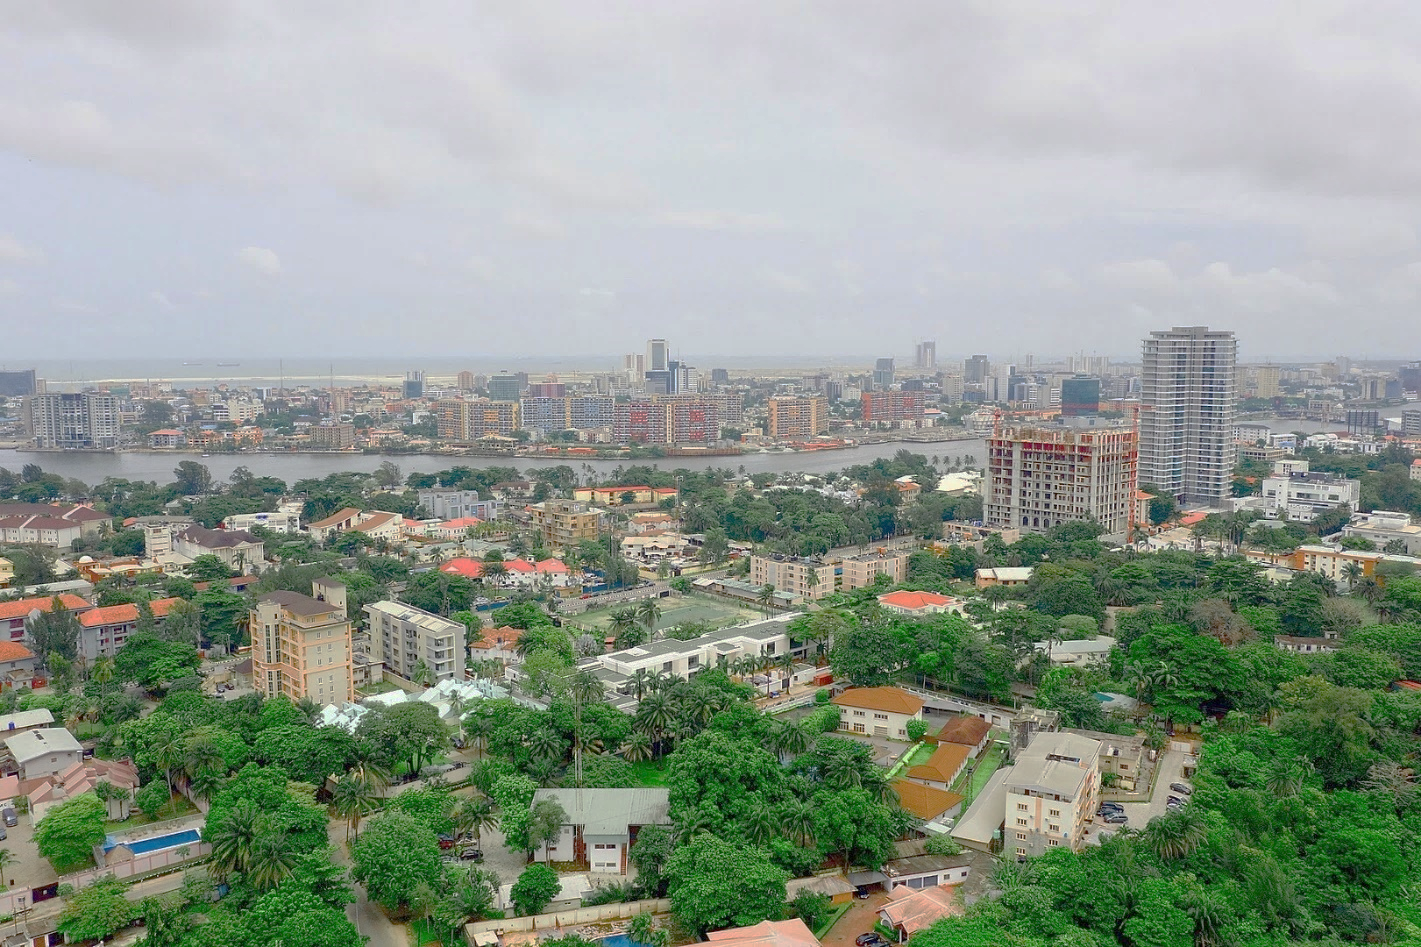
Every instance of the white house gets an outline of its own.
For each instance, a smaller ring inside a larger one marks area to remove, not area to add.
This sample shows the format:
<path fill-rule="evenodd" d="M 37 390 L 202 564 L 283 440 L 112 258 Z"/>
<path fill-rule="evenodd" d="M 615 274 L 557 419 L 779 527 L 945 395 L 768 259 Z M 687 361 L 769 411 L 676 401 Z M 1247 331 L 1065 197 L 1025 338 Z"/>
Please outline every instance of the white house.
<path fill-rule="evenodd" d="M 641 827 L 652 824 L 669 825 L 669 789 L 663 788 L 606 789 L 537 789 L 533 801 L 534 806 L 545 799 L 555 801 L 567 816 L 558 840 L 536 851 L 534 857 L 535 862 L 583 862 L 595 873 L 627 874 L 629 852 Z"/>
<path fill-rule="evenodd" d="M 851 688 L 830 700 L 840 711 L 840 730 L 883 737 L 907 739 L 906 727 L 909 721 L 922 720 L 923 700 L 899 688 L 893 687 L 868 687 L 864 688 Z"/>
<path fill-rule="evenodd" d="M 57 774 L 82 761 L 82 747 L 74 736 L 65 728 L 40 728 L 19 733 L 6 739 L 4 743 L 16 765 L 21 781 L 41 778 Z"/>

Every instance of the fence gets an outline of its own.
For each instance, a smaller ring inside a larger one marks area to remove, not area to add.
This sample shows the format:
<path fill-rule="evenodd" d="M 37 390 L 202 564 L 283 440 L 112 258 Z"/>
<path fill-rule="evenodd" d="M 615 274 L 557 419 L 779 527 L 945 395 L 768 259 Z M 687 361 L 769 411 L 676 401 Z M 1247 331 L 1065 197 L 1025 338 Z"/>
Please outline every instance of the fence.
<path fill-rule="evenodd" d="M 640 914 L 669 912 L 671 908 L 670 899 L 651 899 L 638 901 L 585 907 L 556 913 L 474 922 L 464 925 L 464 935 L 467 943 L 474 946 L 476 935 L 487 933 L 524 932 L 554 929 L 608 920 L 627 919 Z"/>
<path fill-rule="evenodd" d="M 599 594 L 587 599 L 569 599 L 559 602 L 557 614 L 572 616 L 581 614 L 592 608 L 661 596 L 671 590 L 668 582 L 657 582 L 627 590 Z"/>
<path fill-rule="evenodd" d="M 149 854 L 136 856 L 130 860 L 103 867 L 73 873 L 60 879 L 61 883 L 70 885 L 77 889 L 85 886 L 107 875 L 111 874 L 119 878 L 127 878 L 159 872 L 207 857 L 211 852 L 211 847 L 207 842 L 194 843 Z"/>

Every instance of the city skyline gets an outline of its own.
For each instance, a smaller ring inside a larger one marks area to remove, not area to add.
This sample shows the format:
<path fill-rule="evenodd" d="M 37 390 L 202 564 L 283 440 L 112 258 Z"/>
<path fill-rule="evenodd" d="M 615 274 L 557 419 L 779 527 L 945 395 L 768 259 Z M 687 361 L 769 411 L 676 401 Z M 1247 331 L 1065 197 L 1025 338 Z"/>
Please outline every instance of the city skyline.
<path fill-rule="evenodd" d="M 332 18 L 282 5 L 211 3 L 174 16 L 165 4 L 135 2 L 117 19 L 98 6 L 21 8 L 0 35 L 8 92 L 0 93 L 0 171 L 13 186 L 0 220 L 0 315 L 10 353 L 52 353 L 54 328 L 83 326 L 85 340 L 112 356 L 182 356 L 198 348 L 239 359 L 281 347 L 350 356 L 462 350 L 510 357 L 553 345 L 563 353 L 618 350 L 609 337 L 675 337 L 684 351 L 734 355 L 776 350 L 822 357 L 863 350 L 867 327 L 890 327 L 906 357 L 915 338 L 937 338 L 942 351 L 1075 351 L 1085 337 L 1102 354 L 1125 353 L 1154 326 L 1205 322 L 1233 327 L 1243 350 L 1286 358 L 1352 349 L 1421 350 L 1418 196 L 1408 137 L 1421 95 L 1395 44 L 1409 36 L 1405 23 L 1294 13 L 1280 43 L 1275 10 L 1209 4 L 1186 15 L 1148 8 L 1042 13 L 1004 5 L 950 12 L 933 5 L 820 10 L 810 30 L 791 9 L 614 6 L 595 21 L 574 5 L 472 11 L 448 2 L 397 12 L 359 1 Z M 1198 62 L 1232 62 L 1239 73 L 1194 70 Z"/>

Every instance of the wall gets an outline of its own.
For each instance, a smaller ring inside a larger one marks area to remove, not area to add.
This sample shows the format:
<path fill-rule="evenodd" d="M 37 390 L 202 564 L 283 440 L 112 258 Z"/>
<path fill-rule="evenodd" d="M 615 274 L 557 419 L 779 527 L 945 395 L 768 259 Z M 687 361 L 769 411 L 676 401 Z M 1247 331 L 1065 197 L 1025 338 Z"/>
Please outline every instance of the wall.
<path fill-rule="evenodd" d="M 548 930 L 599 921 L 629 918 L 639 914 L 669 912 L 671 907 L 670 899 L 652 899 L 639 901 L 587 907 L 557 913 L 474 922 L 464 926 L 465 942 L 473 946 L 475 935 L 487 932 L 520 932 Z"/>

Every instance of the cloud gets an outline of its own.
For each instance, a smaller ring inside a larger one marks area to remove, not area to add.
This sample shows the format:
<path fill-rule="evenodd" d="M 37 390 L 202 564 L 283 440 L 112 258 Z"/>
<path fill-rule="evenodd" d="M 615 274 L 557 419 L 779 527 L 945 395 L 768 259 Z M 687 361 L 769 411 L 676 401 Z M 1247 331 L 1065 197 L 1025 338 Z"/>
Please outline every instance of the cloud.
<path fill-rule="evenodd" d="M 1101 283 L 1109 287 L 1133 293 L 1160 295 L 1174 292 L 1179 286 L 1179 280 L 1170 264 L 1160 259 L 1143 259 L 1108 263 L 1099 267 L 1098 276 Z"/>
<path fill-rule="evenodd" d="M 167 294 L 162 291 L 154 290 L 149 295 L 150 300 L 156 304 L 161 308 L 168 310 L 172 310 L 176 308 L 174 303 L 170 299 Z"/>
<path fill-rule="evenodd" d="M 524 235 L 545 239 L 565 239 L 568 235 L 568 228 L 563 223 L 543 215 L 529 211 L 515 209 L 504 213 L 504 223 L 513 230 Z"/>
<path fill-rule="evenodd" d="M 762 267 L 759 272 L 759 277 L 764 284 L 780 292 L 797 295 L 810 293 L 814 287 L 807 279 L 773 267 Z"/>
<path fill-rule="evenodd" d="M 18 294 L 20 290 L 20 286 L 16 281 L 6 278 L 0 278 L 0 295 L 11 295 Z"/>
<path fill-rule="evenodd" d="M 259 273 L 269 276 L 279 275 L 282 271 L 281 263 L 276 253 L 268 248 L 250 246 L 237 250 L 236 257 L 239 263 Z"/>
<path fill-rule="evenodd" d="M 472 255 L 464 264 L 464 269 L 476 279 L 482 282 L 492 281 L 497 276 L 497 266 L 488 257 L 480 255 Z"/>
<path fill-rule="evenodd" d="M 656 219 L 668 226 L 693 230 L 722 231 L 751 233 L 785 230 L 787 225 L 783 218 L 774 213 L 748 213 L 721 210 L 693 211 L 665 211 Z"/>
<path fill-rule="evenodd" d="M 37 248 L 22 243 L 12 235 L 0 233 L 0 264 L 6 263 L 13 264 L 38 264 L 45 262 L 45 254 Z"/>

